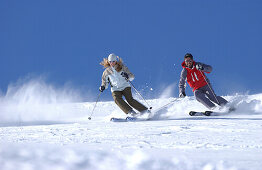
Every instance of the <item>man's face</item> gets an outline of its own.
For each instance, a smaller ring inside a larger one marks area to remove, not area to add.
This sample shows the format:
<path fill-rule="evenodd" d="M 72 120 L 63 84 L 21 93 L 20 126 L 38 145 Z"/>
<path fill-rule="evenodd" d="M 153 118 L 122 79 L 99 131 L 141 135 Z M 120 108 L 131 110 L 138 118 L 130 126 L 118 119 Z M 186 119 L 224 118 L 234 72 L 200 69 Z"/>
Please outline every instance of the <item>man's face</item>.
<path fill-rule="evenodd" d="M 194 67 L 193 66 L 193 61 L 189 56 L 188 58 L 185 58 L 184 62 L 185 60 L 185 65 L 190 68 Z"/>

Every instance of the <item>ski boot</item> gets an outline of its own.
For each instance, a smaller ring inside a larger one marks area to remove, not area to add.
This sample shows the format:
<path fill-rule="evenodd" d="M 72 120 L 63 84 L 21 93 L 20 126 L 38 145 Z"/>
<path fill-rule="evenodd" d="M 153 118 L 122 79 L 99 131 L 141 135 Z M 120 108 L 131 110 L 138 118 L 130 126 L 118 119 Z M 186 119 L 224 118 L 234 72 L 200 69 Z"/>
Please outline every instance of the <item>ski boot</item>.
<path fill-rule="evenodd" d="M 139 116 L 139 113 L 135 112 L 134 110 L 130 110 L 127 115 L 129 116 L 127 117 L 135 117 Z"/>

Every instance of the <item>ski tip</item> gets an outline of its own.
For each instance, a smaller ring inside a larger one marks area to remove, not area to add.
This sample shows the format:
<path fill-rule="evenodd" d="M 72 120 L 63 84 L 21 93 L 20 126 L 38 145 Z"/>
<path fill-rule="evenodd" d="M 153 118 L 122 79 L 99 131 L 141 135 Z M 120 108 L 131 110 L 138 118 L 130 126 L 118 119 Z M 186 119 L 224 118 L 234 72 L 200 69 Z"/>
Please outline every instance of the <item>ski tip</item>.
<path fill-rule="evenodd" d="M 193 111 L 190 111 L 189 114 L 190 116 L 194 116 L 197 112 Z"/>

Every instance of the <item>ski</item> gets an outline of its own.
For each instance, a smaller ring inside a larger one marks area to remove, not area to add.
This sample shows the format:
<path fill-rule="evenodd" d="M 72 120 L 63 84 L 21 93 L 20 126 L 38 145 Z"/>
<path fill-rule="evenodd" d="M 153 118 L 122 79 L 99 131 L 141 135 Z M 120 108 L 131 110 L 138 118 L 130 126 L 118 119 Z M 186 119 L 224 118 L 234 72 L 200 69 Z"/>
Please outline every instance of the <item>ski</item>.
<path fill-rule="evenodd" d="M 118 118 L 112 117 L 110 120 L 110 121 L 115 122 L 123 122 L 134 121 L 138 119 L 134 117 Z"/>
<path fill-rule="evenodd" d="M 231 107 L 226 111 L 217 111 L 219 112 L 215 111 L 214 112 L 212 111 L 204 111 L 204 112 L 190 111 L 189 114 L 191 116 L 218 116 L 227 115 L 235 111 L 236 109 L 235 107 Z"/>
<path fill-rule="evenodd" d="M 110 121 L 115 122 L 126 122 L 128 121 L 124 118 L 118 118 L 112 117 L 110 120 Z"/>
<path fill-rule="evenodd" d="M 190 111 L 189 114 L 191 116 L 211 116 L 213 112 L 211 111 L 198 112 L 194 111 Z"/>
<path fill-rule="evenodd" d="M 125 118 L 118 118 L 112 117 L 110 120 L 110 121 L 115 122 L 130 122 L 143 121 L 150 120 L 148 118 L 144 118 L 130 117 L 129 116 Z"/>

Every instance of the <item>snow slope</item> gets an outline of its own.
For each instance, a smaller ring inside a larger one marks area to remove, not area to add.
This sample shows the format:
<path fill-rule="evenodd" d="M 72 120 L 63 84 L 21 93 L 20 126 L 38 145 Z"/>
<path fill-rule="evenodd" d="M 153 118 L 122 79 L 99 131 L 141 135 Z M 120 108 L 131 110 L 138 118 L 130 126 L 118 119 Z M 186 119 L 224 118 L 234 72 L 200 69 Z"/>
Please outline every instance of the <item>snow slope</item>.
<path fill-rule="evenodd" d="M 171 101 L 175 100 L 172 104 L 155 114 L 153 120 L 148 121 L 115 123 L 109 121 L 112 116 L 119 117 L 125 116 L 113 102 L 98 102 L 91 120 L 87 119 L 94 107 L 95 102 L 85 103 L 66 103 L 48 102 L 41 104 L 35 100 L 28 102 L 17 103 L 6 99 L 2 99 L 0 113 L 1 117 L 0 124 L 0 169 L 10 170 L 53 169 L 69 170 L 78 169 L 96 169 L 101 170 L 106 169 L 133 170 L 148 169 L 152 170 L 173 169 L 193 170 L 198 169 L 208 170 L 239 169 L 262 169 L 262 94 L 246 95 L 224 96 L 238 108 L 234 113 L 227 115 L 204 117 L 190 117 L 187 113 L 191 110 L 205 110 L 205 108 L 192 97 L 187 97 L 183 99 L 168 98 L 148 100 L 155 110 Z"/>

